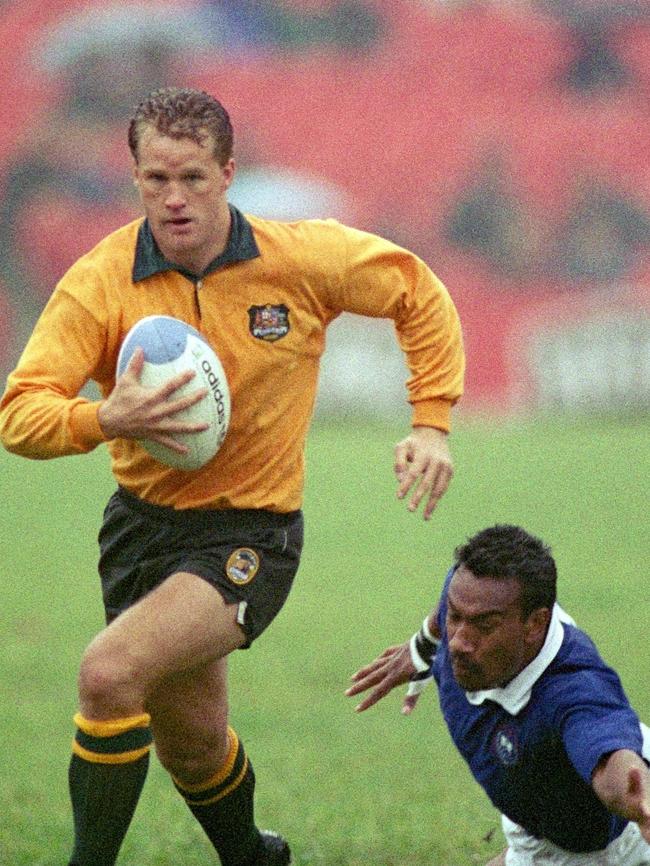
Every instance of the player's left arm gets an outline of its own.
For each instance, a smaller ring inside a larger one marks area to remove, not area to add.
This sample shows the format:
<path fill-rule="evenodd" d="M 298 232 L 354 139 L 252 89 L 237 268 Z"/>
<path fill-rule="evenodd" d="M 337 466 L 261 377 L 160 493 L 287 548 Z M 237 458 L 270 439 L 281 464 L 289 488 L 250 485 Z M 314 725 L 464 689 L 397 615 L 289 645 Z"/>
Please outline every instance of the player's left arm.
<path fill-rule="evenodd" d="M 448 487 L 453 474 L 453 466 L 447 441 L 453 407 L 462 395 L 465 363 L 461 325 L 457 310 L 444 284 L 417 255 L 382 238 L 350 228 L 330 225 L 328 229 L 341 245 L 333 258 L 343 262 L 339 280 L 333 279 L 327 287 L 328 306 L 335 314 L 344 311 L 362 315 L 393 320 L 399 345 L 404 354 L 411 375 L 406 382 L 408 403 L 412 406 L 411 433 L 395 447 L 394 467 L 398 483 L 397 497 L 404 498 L 409 494 L 409 510 L 414 511 L 424 502 L 424 518 L 428 519 Z"/>
<path fill-rule="evenodd" d="M 418 632 L 403 644 L 389 647 L 373 661 L 360 669 L 351 677 L 352 684 L 345 692 L 346 696 L 354 696 L 367 691 L 366 697 L 354 708 L 358 713 L 371 707 L 384 697 L 397 686 L 409 682 L 409 688 L 402 705 L 402 713 L 407 716 L 414 710 L 422 691 L 433 679 L 431 667 L 440 642 L 440 632 L 437 622 L 439 611 L 439 604 L 424 620 Z"/>
<path fill-rule="evenodd" d="M 650 772 L 643 758 L 635 752 L 627 749 L 620 749 L 603 757 L 597 765 L 592 776 L 592 786 L 598 797 L 610 811 L 638 824 L 643 837 L 650 843 Z"/>
<path fill-rule="evenodd" d="M 453 476 L 454 468 L 447 440 L 448 432 L 433 427 L 415 426 L 410 434 L 395 446 L 395 454 L 394 469 L 398 484 L 397 496 L 401 500 L 412 490 L 408 507 L 411 512 L 416 511 L 421 502 L 425 502 L 423 514 L 425 520 L 430 519 L 432 513 L 441 498 L 445 493 Z"/>

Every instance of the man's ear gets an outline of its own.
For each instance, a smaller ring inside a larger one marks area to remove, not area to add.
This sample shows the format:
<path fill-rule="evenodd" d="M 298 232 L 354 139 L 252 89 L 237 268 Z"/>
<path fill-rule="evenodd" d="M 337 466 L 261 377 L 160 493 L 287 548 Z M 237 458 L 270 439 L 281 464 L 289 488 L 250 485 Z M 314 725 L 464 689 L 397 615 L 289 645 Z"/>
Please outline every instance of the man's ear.
<path fill-rule="evenodd" d="M 236 168 L 235 162 L 233 158 L 230 158 L 227 162 L 222 168 L 225 189 L 228 189 L 233 182 Z"/>
<path fill-rule="evenodd" d="M 526 624 L 526 639 L 528 643 L 533 644 L 540 642 L 543 643 L 551 617 L 551 609 L 544 607 L 533 610 L 527 619 Z"/>

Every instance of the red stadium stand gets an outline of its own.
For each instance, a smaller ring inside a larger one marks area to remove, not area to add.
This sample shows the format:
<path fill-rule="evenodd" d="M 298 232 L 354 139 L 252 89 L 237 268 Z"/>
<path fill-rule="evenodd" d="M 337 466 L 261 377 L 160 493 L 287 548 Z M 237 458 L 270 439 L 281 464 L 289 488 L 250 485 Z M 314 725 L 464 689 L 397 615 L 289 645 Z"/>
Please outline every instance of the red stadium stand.
<path fill-rule="evenodd" d="M 569 91 L 564 77 L 576 50 L 568 26 L 533 4 L 454 4 L 368 0 L 382 20 L 373 46 L 361 52 L 314 42 L 284 52 L 263 44 L 228 46 L 214 33 L 214 50 L 189 52 L 182 77 L 189 84 L 210 90 L 228 106 L 236 129 L 236 156 L 241 169 L 285 172 L 285 176 L 322 178 L 351 202 L 349 220 L 363 228 L 378 231 L 418 251 L 448 283 L 460 308 L 473 361 L 468 370 L 469 399 L 508 400 L 512 368 L 507 346 L 529 304 L 582 290 L 586 284 L 553 267 L 568 220 L 585 189 L 592 186 L 610 191 L 632 207 L 650 212 L 650 164 L 647 99 L 650 83 L 650 27 L 638 21 L 616 29 L 612 39 L 624 65 L 633 71 L 632 80 L 612 94 Z M 47 4 L 31 0 L 5 3 L 0 26 L 1 43 L 18 47 L 0 58 L 0 108 L 10 120 L 0 134 L 0 171 L 38 116 L 55 102 L 61 85 L 29 65 L 44 30 L 66 13 L 89 6 L 88 0 L 60 0 Z M 64 189 L 52 201 L 27 203 L 15 220 L 19 231 L 36 233 L 39 243 L 31 247 L 30 264 L 38 291 L 49 292 L 55 274 L 126 215 L 119 192 L 97 207 Z M 531 252 L 526 272 L 513 272 L 484 256 L 479 246 L 461 245 L 449 231 L 449 220 L 465 192 L 478 183 L 490 154 L 496 154 L 507 193 L 516 199 L 519 230 L 528 232 Z M 124 169 L 123 128 L 91 157 L 106 170 L 109 183 Z M 621 277 L 650 289 L 643 263 L 633 249 L 622 261 L 627 270 Z M 285 0 L 286 7 L 311 13 L 328 5 L 318 0 Z"/>
<path fill-rule="evenodd" d="M 647 160 L 646 129 L 636 122 L 635 95 L 621 96 L 610 102 L 592 103 L 562 92 L 559 79 L 571 52 L 566 32 L 553 18 L 500 9 L 496 6 L 435 15 L 416 3 L 393 20 L 395 29 L 372 57 L 351 58 L 325 52 L 294 57 L 249 56 L 234 67 L 227 57 L 202 70 L 196 79 L 231 104 L 241 139 L 253 140 L 254 158 L 273 164 L 283 164 L 323 173 L 351 191 L 360 190 L 369 208 L 368 224 L 383 224 L 389 211 L 398 224 L 409 224 L 418 232 L 439 225 L 450 201 L 458 194 L 474 162 L 486 148 L 497 145 L 511 155 L 513 178 L 524 198 L 530 197 L 551 214 L 563 208 L 572 177 L 588 164 L 606 175 L 623 178 L 634 188 Z"/>

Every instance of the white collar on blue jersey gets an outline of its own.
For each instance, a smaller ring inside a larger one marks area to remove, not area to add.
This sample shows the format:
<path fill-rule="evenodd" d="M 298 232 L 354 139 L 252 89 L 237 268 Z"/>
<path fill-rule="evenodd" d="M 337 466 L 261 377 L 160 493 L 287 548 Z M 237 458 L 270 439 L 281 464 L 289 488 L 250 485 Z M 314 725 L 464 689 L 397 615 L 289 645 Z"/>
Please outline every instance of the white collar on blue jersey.
<path fill-rule="evenodd" d="M 545 641 L 538 655 L 512 680 L 503 688 L 496 688 L 465 693 L 469 702 L 474 705 L 479 705 L 488 700 L 496 702 L 512 715 L 518 714 L 529 702 L 533 686 L 558 653 L 564 637 L 563 622 L 575 626 L 575 621 L 556 603 L 553 608 L 551 619 Z"/>

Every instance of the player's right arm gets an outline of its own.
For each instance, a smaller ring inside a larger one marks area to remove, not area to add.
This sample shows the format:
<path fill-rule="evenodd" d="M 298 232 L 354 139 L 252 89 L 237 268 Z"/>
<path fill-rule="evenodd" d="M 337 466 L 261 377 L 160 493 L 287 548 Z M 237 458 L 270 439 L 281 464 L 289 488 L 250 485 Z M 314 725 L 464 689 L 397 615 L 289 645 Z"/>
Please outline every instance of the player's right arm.
<path fill-rule="evenodd" d="M 89 452 L 106 439 L 98 421 L 99 401 L 78 396 L 85 384 L 101 367 L 101 360 L 106 340 L 105 328 L 100 317 L 94 315 L 65 291 L 54 291 L 38 321 L 15 369 L 8 377 L 6 390 L 0 402 L 0 439 L 5 448 L 13 453 L 30 458 L 39 459 Z"/>
<path fill-rule="evenodd" d="M 423 685 L 431 681 L 430 668 L 440 636 L 437 623 L 438 615 L 438 606 L 428 615 L 419 631 L 403 644 L 389 647 L 369 664 L 358 670 L 351 678 L 352 684 L 345 692 L 346 696 L 353 696 L 371 690 L 367 696 L 354 708 L 358 712 L 362 712 L 375 704 L 389 693 L 396 687 L 409 682 L 410 686 L 402 705 L 402 714 L 409 715 L 416 706 Z"/>
<path fill-rule="evenodd" d="M 173 398 L 174 392 L 193 377 L 193 371 L 177 375 L 158 388 L 145 388 L 139 380 L 144 358 L 141 352 L 135 353 L 125 373 L 115 382 L 114 367 L 119 341 L 107 335 L 116 330 L 107 324 L 108 318 L 100 304 L 92 313 L 73 296 L 60 288 L 52 296 L 38 321 L 16 368 L 9 376 L 6 390 L 0 403 L 0 440 L 8 451 L 34 460 L 89 452 L 101 443 L 114 438 L 149 438 L 183 454 L 186 448 L 172 439 L 173 434 L 205 429 L 205 425 L 179 421 L 173 416 L 202 399 L 206 392 L 200 388 L 185 397 Z M 105 399 L 91 400 L 78 395 L 91 377 L 99 382 Z"/>
<path fill-rule="evenodd" d="M 592 776 L 592 785 L 598 797 L 610 811 L 638 824 L 641 833 L 646 841 L 650 842 L 650 772 L 643 758 L 632 750 L 620 749 L 607 755 L 599 762 Z"/>

